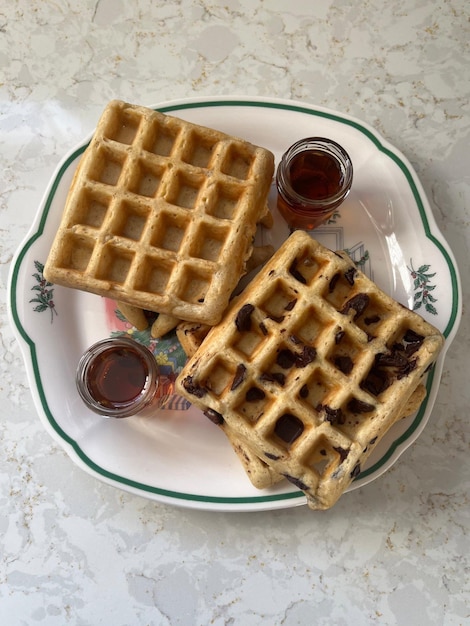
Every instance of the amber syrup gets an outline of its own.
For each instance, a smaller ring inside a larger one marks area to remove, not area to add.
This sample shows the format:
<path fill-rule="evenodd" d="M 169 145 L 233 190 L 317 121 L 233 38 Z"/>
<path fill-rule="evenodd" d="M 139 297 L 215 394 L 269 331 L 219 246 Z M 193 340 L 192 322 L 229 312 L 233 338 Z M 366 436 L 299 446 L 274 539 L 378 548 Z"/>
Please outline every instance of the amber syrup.
<path fill-rule="evenodd" d="M 342 180 L 343 176 L 340 165 L 336 159 L 328 154 L 317 151 L 309 151 L 296 156 L 293 160 L 289 170 L 289 175 L 292 188 L 299 195 L 310 200 L 322 200 L 337 194 L 341 187 Z"/>
<path fill-rule="evenodd" d="M 341 146 L 330 140 L 322 138 L 309 138 L 295 143 L 283 156 L 278 168 L 276 178 L 278 194 L 278 209 L 291 228 L 313 229 L 327 220 L 344 200 L 348 194 L 352 183 L 352 164 L 350 158 Z"/>
<path fill-rule="evenodd" d="M 134 415 L 152 415 L 167 402 L 174 389 L 174 381 L 169 377 L 161 376 L 154 355 L 144 346 L 128 337 L 116 337 L 98 342 L 89 348 L 81 358 L 77 370 L 76 380 L 78 392 L 85 403 L 91 410 L 106 417 L 128 417 Z"/>
<path fill-rule="evenodd" d="M 91 394 L 99 404 L 113 409 L 131 403 L 141 396 L 145 388 L 149 373 L 148 368 L 144 360 L 135 350 L 123 347 L 117 347 L 108 349 L 97 356 L 87 371 L 86 384 Z"/>

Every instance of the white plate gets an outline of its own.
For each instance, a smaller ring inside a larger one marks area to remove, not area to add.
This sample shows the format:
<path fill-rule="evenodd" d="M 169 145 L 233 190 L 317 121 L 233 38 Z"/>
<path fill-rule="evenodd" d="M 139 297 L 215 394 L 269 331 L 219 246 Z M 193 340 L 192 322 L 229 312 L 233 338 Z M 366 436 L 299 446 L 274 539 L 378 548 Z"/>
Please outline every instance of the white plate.
<path fill-rule="evenodd" d="M 74 374 L 79 357 L 93 342 L 123 328 L 104 298 L 41 283 L 41 271 L 57 228 L 70 182 L 89 138 L 64 159 L 51 180 L 32 227 L 11 265 L 9 292 L 10 317 L 22 349 L 35 404 L 45 426 L 63 446 L 74 462 L 105 482 L 158 501 L 206 510 L 247 511 L 285 508 L 305 504 L 305 496 L 287 481 L 272 489 L 258 492 L 246 477 L 222 432 L 196 409 L 163 411 L 154 419 L 105 420 L 84 408 L 75 389 Z M 461 293 L 458 273 L 452 253 L 435 224 L 429 205 L 415 172 L 403 155 L 362 122 L 338 113 L 290 101 L 240 98 L 182 100 L 155 106 L 158 110 L 241 137 L 273 150 L 277 162 L 284 151 L 299 138 L 318 135 L 334 139 L 347 149 L 355 166 L 352 192 L 332 222 L 315 230 L 315 237 L 332 249 L 345 248 L 368 275 L 397 300 L 416 310 L 446 335 L 446 350 L 454 336 L 461 316 Z M 430 415 L 439 386 L 444 353 L 427 379 L 428 396 L 417 414 L 399 422 L 382 441 L 350 490 L 362 486 L 381 475 L 420 434 Z M 260 233 L 261 240 L 279 245 L 289 231 L 275 210 L 275 193 L 269 198 L 276 220 L 275 229 Z M 181 356 L 174 341 L 154 347 L 158 359 L 178 371 Z"/>

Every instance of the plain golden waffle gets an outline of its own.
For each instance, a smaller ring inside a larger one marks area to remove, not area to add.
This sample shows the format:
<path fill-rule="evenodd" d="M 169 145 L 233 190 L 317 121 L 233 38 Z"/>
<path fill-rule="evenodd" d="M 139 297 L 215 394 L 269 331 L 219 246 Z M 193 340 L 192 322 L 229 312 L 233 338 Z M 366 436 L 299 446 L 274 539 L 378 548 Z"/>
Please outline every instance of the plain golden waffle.
<path fill-rule="evenodd" d="M 44 274 L 50 282 L 95 293 L 135 307 L 157 312 L 179 319 L 215 324 L 220 318 L 251 254 L 257 223 L 271 224 L 266 202 L 274 168 L 274 158 L 271 152 L 229 135 L 142 107 L 114 100 L 105 109 L 92 139 L 81 159 L 69 192 L 62 220 L 46 263 Z"/>
<path fill-rule="evenodd" d="M 178 391 L 203 410 L 208 417 L 273 469 L 305 492 L 309 506 L 314 509 L 326 509 L 333 505 L 360 471 L 372 450 L 391 426 L 413 406 L 412 393 L 418 394 L 424 375 L 436 358 L 443 344 L 442 334 L 419 316 L 385 294 L 355 266 L 346 254 L 331 252 L 302 231 L 295 231 L 229 308 L 220 324 L 212 329 L 177 380 Z"/>
<path fill-rule="evenodd" d="M 212 326 L 196 322 L 189 322 L 180 320 L 171 315 L 160 313 L 152 315 L 142 309 L 123 302 L 117 302 L 118 309 L 128 322 L 140 331 L 150 328 L 152 338 L 160 338 L 176 327 L 178 336 L 185 352 L 189 356 L 196 350 L 195 346 L 200 344 L 205 333 L 206 335 Z M 274 252 L 274 247 L 270 245 L 254 246 L 251 255 L 245 265 L 244 272 L 247 274 L 271 257 Z"/>

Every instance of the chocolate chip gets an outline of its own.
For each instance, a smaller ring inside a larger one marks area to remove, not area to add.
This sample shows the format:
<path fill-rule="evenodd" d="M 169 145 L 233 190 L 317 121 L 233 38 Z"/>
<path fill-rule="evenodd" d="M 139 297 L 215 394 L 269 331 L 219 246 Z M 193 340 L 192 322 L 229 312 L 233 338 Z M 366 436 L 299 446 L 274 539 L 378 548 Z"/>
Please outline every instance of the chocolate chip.
<path fill-rule="evenodd" d="M 364 322 L 366 325 L 370 325 L 378 322 L 379 320 L 380 322 L 380 316 L 376 314 L 365 318 L 364 321 Z"/>
<path fill-rule="evenodd" d="M 280 457 L 277 455 L 272 454 L 267 452 L 264 452 L 264 455 L 268 458 L 272 460 L 278 460 Z"/>
<path fill-rule="evenodd" d="M 303 346 L 302 353 L 296 356 L 295 363 L 296 367 L 301 368 L 305 367 L 316 359 L 317 353 L 315 348 L 311 346 Z"/>
<path fill-rule="evenodd" d="M 397 379 L 399 380 L 407 376 L 415 369 L 417 364 L 417 360 L 415 359 L 413 360 L 408 362 L 406 366 L 402 367 L 397 374 Z"/>
<path fill-rule="evenodd" d="M 264 323 L 265 322 L 260 322 L 259 325 L 260 331 L 261 329 L 262 334 L 266 336 L 268 333 L 268 331 Z"/>
<path fill-rule="evenodd" d="M 342 463 L 347 457 L 349 455 L 350 449 L 345 449 L 341 447 L 333 447 L 333 451 L 334 450 L 339 454 L 340 458 L 340 463 Z"/>
<path fill-rule="evenodd" d="M 299 396 L 304 399 L 308 397 L 309 393 L 309 389 L 307 385 L 306 384 L 302 386 L 299 392 Z"/>
<path fill-rule="evenodd" d="M 417 343 L 410 343 L 405 346 L 405 353 L 407 357 L 413 356 L 412 355 L 420 348 L 421 344 L 422 343 L 415 342 Z"/>
<path fill-rule="evenodd" d="M 309 487 L 299 479 L 295 477 L 293 477 L 287 474 L 283 474 L 284 477 L 290 482 L 303 491 L 308 491 Z"/>
<path fill-rule="evenodd" d="M 294 299 L 288 303 L 284 308 L 285 310 L 290 311 L 293 309 L 297 302 L 297 299 Z"/>
<path fill-rule="evenodd" d="M 360 463 L 357 463 L 355 467 L 353 469 L 350 474 L 351 478 L 355 478 L 359 475 L 361 470 L 360 465 Z"/>
<path fill-rule="evenodd" d="M 390 386 L 391 382 L 390 377 L 387 372 L 376 367 L 373 367 L 369 372 L 366 378 L 361 384 L 361 388 L 367 391 L 373 395 L 378 396 Z"/>
<path fill-rule="evenodd" d="M 264 399 L 266 395 L 264 391 L 256 387 L 251 387 L 247 392 L 245 398 L 246 396 L 246 401 L 251 402 L 253 402 Z"/>
<path fill-rule="evenodd" d="M 334 275 L 330 281 L 329 286 L 329 293 L 331 293 L 333 292 L 340 277 L 340 274 L 338 273 Z"/>
<path fill-rule="evenodd" d="M 246 368 L 244 364 L 239 364 L 237 367 L 234 378 L 232 382 L 231 389 L 231 391 L 235 390 L 243 381 L 245 376 L 246 370 Z"/>
<path fill-rule="evenodd" d="M 396 343 L 392 347 L 388 353 L 381 353 L 376 356 L 375 361 L 378 368 L 386 368 L 390 375 L 394 372 L 397 379 L 400 379 L 406 376 L 415 369 L 417 363 L 417 359 L 410 360 L 405 348 L 402 344 Z M 414 347 L 418 344 L 408 344 Z M 416 349 L 411 349 L 411 355 L 415 350 Z"/>
<path fill-rule="evenodd" d="M 283 320 L 284 322 L 285 316 L 282 316 L 268 315 L 268 318 L 276 322 L 277 323 L 282 323 Z"/>
<path fill-rule="evenodd" d="M 302 433 L 304 429 L 304 424 L 300 419 L 289 413 L 285 413 L 277 421 L 274 430 L 275 434 L 284 441 L 289 444 L 293 443 Z"/>
<path fill-rule="evenodd" d="M 369 441 L 369 445 L 371 445 L 375 444 L 378 438 L 376 435 L 375 437 L 374 437 Z"/>
<path fill-rule="evenodd" d="M 213 423 L 217 425 L 221 425 L 224 421 L 224 419 L 222 415 L 213 409 L 210 408 L 205 411 L 204 410 L 204 415 L 210 419 Z"/>
<path fill-rule="evenodd" d="M 335 334 L 335 344 L 339 344 L 344 337 L 345 335 L 345 331 L 341 330 Z"/>
<path fill-rule="evenodd" d="M 291 342 L 298 345 L 303 343 L 302 340 L 295 335 L 290 335 L 289 338 Z"/>
<path fill-rule="evenodd" d="M 207 390 L 199 385 L 193 381 L 193 376 L 187 376 L 182 383 L 184 388 L 191 394 L 199 398 L 201 398 L 206 394 Z"/>
<path fill-rule="evenodd" d="M 306 284 L 307 282 L 305 278 L 300 272 L 297 268 L 297 259 L 295 259 L 291 265 L 289 269 L 289 271 L 293 277 L 301 283 Z"/>
<path fill-rule="evenodd" d="M 336 424 L 341 425 L 345 423 L 345 416 L 340 408 L 335 409 L 326 405 L 319 404 L 315 409 L 319 412 L 325 412 L 325 421 L 327 421 L 334 425 Z"/>
<path fill-rule="evenodd" d="M 407 329 L 403 338 L 405 342 L 410 343 L 417 343 L 422 344 L 424 340 L 424 337 L 411 329 Z"/>
<path fill-rule="evenodd" d="M 354 320 L 357 320 L 363 313 L 366 309 L 369 304 L 370 299 L 367 293 L 358 293 L 345 303 L 340 313 L 344 314 L 348 314 L 350 310 L 355 310 Z"/>
<path fill-rule="evenodd" d="M 375 406 L 371 404 L 361 400 L 354 398 L 349 401 L 347 406 L 348 410 L 356 414 L 369 413 L 375 410 Z"/>
<path fill-rule="evenodd" d="M 376 355 L 375 360 L 379 367 L 389 367 L 402 368 L 406 366 L 408 362 L 407 357 L 396 349 L 391 352 L 387 353 L 381 353 Z"/>
<path fill-rule="evenodd" d="M 260 376 L 260 381 L 265 382 L 275 382 L 281 386 L 281 387 L 284 386 L 285 382 L 285 376 L 283 373 L 279 372 L 274 372 L 272 373 L 265 373 Z"/>
<path fill-rule="evenodd" d="M 351 358 L 348 355 L 342 356 L 341 355 L 334 358 L 334 363 L 337 368 L 342 372 L 347 375 L 352 371 L 354 364 Z"/>
<path fill-rule="evenodd" d="M 251 304 L 245 304 L 239 311 L 236 317 L 235 322 L 236 327 L 239 332 L 249 331 L 251 327 L 251 315 L 254 310 L 254 306 Z"/>
<path fill-rule="evenodd" d="M 294 364 L 296 360 L 296 357 L 294 353 L 287 349 L 282 349 L 278 354 L 276 360 L 277 364 L 284 369 L 290 369 Z"/>
<path fill-rule="evenodd" d="M 344 273 L 345 278 L 350 285 L 353 286 L 355 281 L 355 277 L 357 273 L 357 272 L 356 268 L 352 267 L 351 267 Z"/>
<path fill-rule="evenodd" d="M 410 359 L 411 354 L 413 354 L 420 345 L 420 334 L 417 339 L 416 334 L 412 334 L 407 337 L 415 343 L 410 343 L 405 346 L 400 343 L 395 343 L 388 352 L 381 352 L 375 356 L 375 362 L 364 381 L 361 384 L 361 388 L 376 396 L 382 393 L 396 380 L 402 379 L 415 369 L 417 364 L 417 359 Z"/>
<path fill-rule="evenodd" d="M 404 345 L 405 343 L 404 349 L 407 356 L 410 356 L 416 352 L 421 346 L 425 338 L 409 328 L 405 333 L 403 339 Z"/>

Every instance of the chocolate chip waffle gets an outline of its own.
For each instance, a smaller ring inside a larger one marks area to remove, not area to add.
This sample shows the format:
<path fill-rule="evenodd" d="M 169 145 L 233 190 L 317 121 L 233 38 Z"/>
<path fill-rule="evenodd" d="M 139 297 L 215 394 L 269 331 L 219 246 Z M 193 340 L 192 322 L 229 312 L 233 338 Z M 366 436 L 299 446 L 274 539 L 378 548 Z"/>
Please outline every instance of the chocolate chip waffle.
<path fill-rule="evenodd" d="M 114 100 L 106 107 L 91 141 L 80 161 L 69 192 L 62 220 L 45 266 L 44 274 L 50 282 L 95 293 L 135 307 L 164 314 L 177 319 L 214 324 L 218 322 L 251 254 L 257 223 L 270 224 L 266 201 L 274 169 L 274 157 L 269 151 L 237 138 L 142 107 Z"/>
<path fill-rule="evenodd" d="M 312 509 L 326 509 L 332 506 L 360 471 L 371 452 L 386 432 L 414 404 L 410 399 L 422 383 L 424 375 L 435 360 L 443 344 L 442 334 L 426 321 L 385 294 L 355 266 L 346 254 L 331 252 L 302 231 L 295 231 L 229 308 L 220 324 L 212 329 L 194 356 L 189 360 L 177 381 L 178 392 L 203 409 L 208 417 L 278 473 L 303 490 Z"/>
<path fill-rule="evenodd" d="M 238 436 L 229 432 L 225 426 L 225 432 L 232 447 L 239 459 L 248 477 L 254 486 L 260 489 L 271 487 L 282 480 L 283 476 L 279 474 L 242 442 Z M 187 356 L 192 357 L 199 348 L 212 327 L 202 324 L 186 322 L 181 322 L 176 328 L 177 337 Z M 404 408 L 403 413 L 398 419 L 402 419 L 417 411 L 419 407 L 426 395 L 426 389 L 421 383 L 415 390 Z"/>

